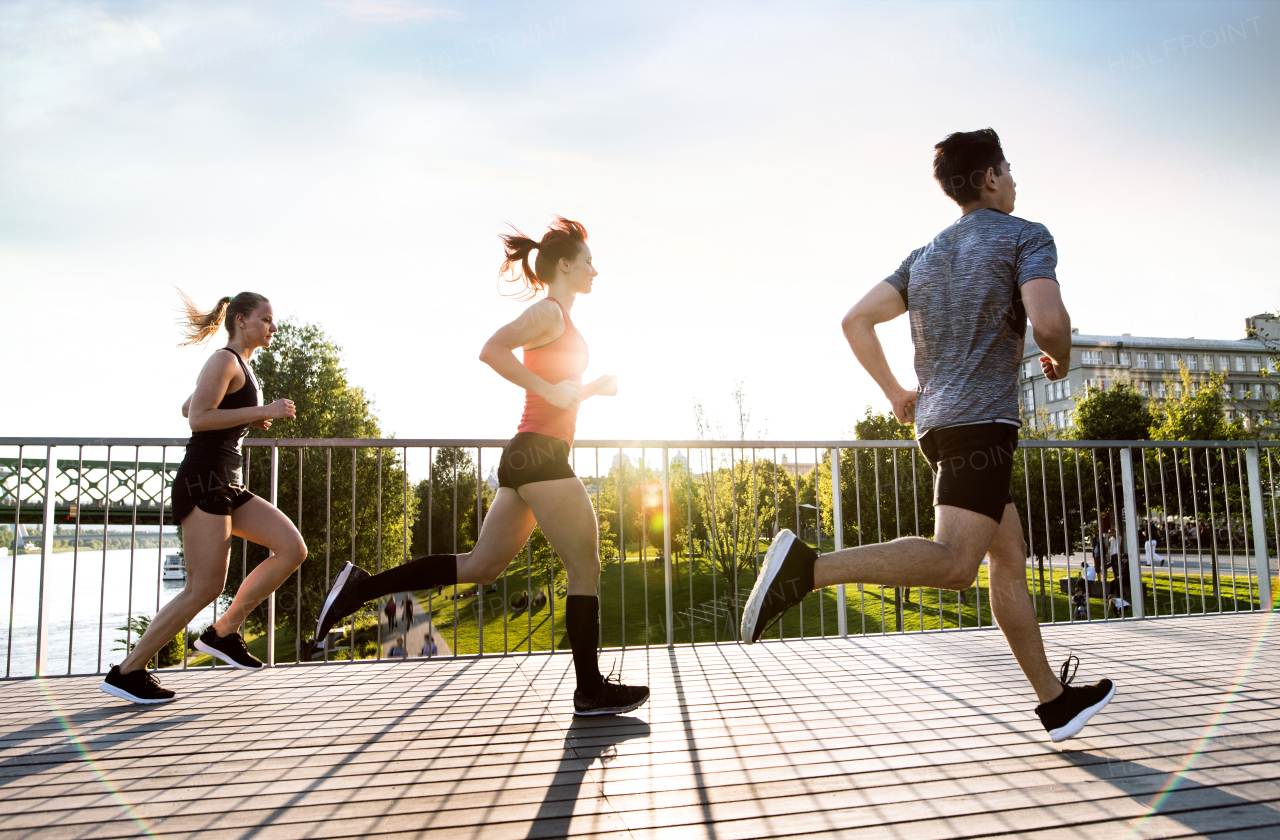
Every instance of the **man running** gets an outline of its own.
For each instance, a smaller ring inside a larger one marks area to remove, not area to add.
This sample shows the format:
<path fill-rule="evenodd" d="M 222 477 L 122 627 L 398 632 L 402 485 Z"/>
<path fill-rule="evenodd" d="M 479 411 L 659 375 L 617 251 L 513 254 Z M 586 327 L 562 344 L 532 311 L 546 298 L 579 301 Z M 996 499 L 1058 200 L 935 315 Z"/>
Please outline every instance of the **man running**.
<path fill-rule="evenodd" d="M 919 445 L 935 476 L 936 538 L 910 537 L 818 556 L 786 529 L 774 539 L 743 613 L 741 637 L 750 644 L 813 589 L 849 583 L 962 590 L 973 584 L 983 557 L 988 556 L 992 613 L 1040 702 L 1035 710 L 1055 743 L 1074 736 L 1112 698 L 1116 687 L 1107 678 L 1089 686 L 1073 686 L 1066 662 L 1059 677 L 1048 664 L 1037 619 L 1026 586 L 1026 550 L 1020 520 L 1009 490 L 1019 425 L 1017 375 L 1029 315 L 1044 374 L 1052 381 L 1068 375 L 1072 331 L 1056 278 L 1056 246 L 1045 226 L 1012 216 L 1016 186 L 995 131 L 986 129 L 952 134 L 935 146 L 934 178 L 962 210 L 962 216 L 927 245 L 912 252 L 893 274 L 873 287 L 845 316 L 841 326 L 857 359 L 880 386 L 900 423 L 915 423 Z M 909 312 L 919 389 L 906 390 L 891 372 L 874 327 Z"/>

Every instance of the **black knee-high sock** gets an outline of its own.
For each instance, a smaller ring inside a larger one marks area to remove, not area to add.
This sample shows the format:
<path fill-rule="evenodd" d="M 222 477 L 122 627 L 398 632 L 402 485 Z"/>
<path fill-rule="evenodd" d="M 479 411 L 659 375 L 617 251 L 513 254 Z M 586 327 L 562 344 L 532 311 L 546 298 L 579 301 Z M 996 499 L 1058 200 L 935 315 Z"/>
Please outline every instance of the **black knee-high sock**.
<path fill-rule="evenodd" d="M 362 581 L 357 590 L 360 601 L 366 602 L 398 592 L 424 590 L 443 585 L 457 584 L 457 556 L 452 554 L 440 554 L 415 559 Z"/>
<path fill-rule="evenodd" d="M 577 679 L 577 689 L 587 694 L 594 694 L 599 688 L 603 679 L 598 667 L 597 650 L 600 628 L 600 606 L 598 596 L 568 595 L 566 602 L 566 623 Z"/>

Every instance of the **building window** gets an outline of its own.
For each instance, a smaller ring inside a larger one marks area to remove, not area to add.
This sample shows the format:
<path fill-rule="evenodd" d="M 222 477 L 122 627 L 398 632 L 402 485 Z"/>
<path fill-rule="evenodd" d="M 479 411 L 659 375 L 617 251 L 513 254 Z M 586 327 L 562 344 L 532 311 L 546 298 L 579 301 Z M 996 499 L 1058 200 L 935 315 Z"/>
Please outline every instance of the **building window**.
<path fill-rule="evenodd" d="M 1246 385 L 1243 383 L 1237 383 L 1236 388 L 1236 398 L 1242 400 L 1246 398 Z"/>
<path fill-rule="evenodd" d="M 1182 391 L 1182 385 L 1179 383 L 1174 383 L 1172 387 L 1172 393 L 1175 398 L 1181 398 L 1183 394 Z"/>
<path fill-rule="evenodd" d="M 1029 413 L 1034 411 L 1034 389 L 1027 389 L 1023 391 L 1023 409 Z"/>
<path fill-rule="evenodd" d="M 1154 356 L 1154 369 L 1161 370 L 1165 369 L 1165 354 L 1161 353 L 1156 353 Z"/>
<path fill-rule="evenodd" d="M 1197 369 L 1198 355 L 1192 354 L 1188 355 L 1186 360 L 1188 369 L 1193 371 Z"/>
<path fill-rule="evenodd" d="M 1035 374 L 1034 361 L 1028 361 L 1024 363 L 1024 378 L 1031 379 Z"/>
<path fill-rule="evenodd" d="M 1146 397 L 1150 397 L 1150 382 L 1143 381 L 1138 384 L 1139 391 L 1142 396 Z"/>
<path fill-rule="evenodd" d="M 1146 353 L 1137 353 L 1137 368 L 1142 369 L 1148 369 L 1148 358 Z"/>
<path fill-rule="evenodd" d="M 1166 398 L 1166 384 L 1162 381 L 1156 384 L 1156 394 L 1157 398 L 1162 399 Z"/>
<path fill-rule="evenodd" d="M 1204 369 L 1207 371 L 1214 371 L 1214 365 L 1213 356 L 1206 354 L 1204 357 Z"/>
<path fill-rule="evenodd" d="M 1102 355 L 1102 351 L 1085 351 L 1082 356 L 1082 362 L 1085 364 L 1092 364 L 1099 365 L 1103 363 Z"/>
<path fill-rule="evenodd" d="M 1120 352 L 1119 356 L 1120 360 L 1120 365 L 1126 367 L 1131 365 L 1131 354 L 1128 352 Z"/>
<path fill-rule="evenodd" d="M 1221 371 L 1226 372 L 1230 370 L 1229 357 L 1221 354 L 1218 358 L 1218 369 Z"/>
<path fill-rule="evenodd" d="M 1254 356 L 1249 359 L 1249 370 L 1254 373 L 1260 372 L 1261 362 L 1260 357 Z"/>
<path fill-rule="evenodd" d="M 1063 380 L 1063 391 L 1064 397 L 1069 398 L 1071 395 L 1071 385 L 1069 380 Z"/>
<path fill-rule="evenodd" d="M 1243 356 L 1235 356 L 1235 370 L 1238 372 L 1245 372 L 1245 364 Z M 1225 364 L 1223 369 L 1226 369 Z"/>
<path fill-rule="evenodd" d="M 1045 387 L 1045 402 L 1048 403 L 1053 401 L 1053 383 L 1048 383 Z"/>

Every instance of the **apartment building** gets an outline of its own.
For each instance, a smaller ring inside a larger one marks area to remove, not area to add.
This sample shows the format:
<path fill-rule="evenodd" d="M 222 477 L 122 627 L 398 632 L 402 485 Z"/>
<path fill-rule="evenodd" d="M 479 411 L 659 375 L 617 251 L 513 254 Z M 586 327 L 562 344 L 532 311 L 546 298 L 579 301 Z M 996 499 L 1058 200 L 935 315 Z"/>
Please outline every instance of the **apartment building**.
<path fill-rule="evenodd" d="M 1274 315 L 1262 314 L 1246 319 L 1246 335 L 1253 336 L 1236 340 L 1226 339 L 1172 338 L 1123 335 L 1087 335 L 1073 329 L 1070 369 L 1067 378 L 1052 383 L 1044 376 L 1038 360 L 1041 353 L 1029 328 L 1019 378 L 1022 410 L 1029 416 L 1041 409 L 1047 410 L 1050 424 L 1056 428 L 1070 427 L 1075 401 L 1089 387 L 1106 389 L 1122 378 L 1131 380 L 1140 394 L 1159 400 L 1176 395 L 1182 386 L 1176 380 L 1180 362 L 1189 370 L 1195 388 L 1212 373 L 1226 372 L 1227 419 L 1240 416 L 1247 426 L 1264 419 L 1277 422 L 1280 417 L 1268 417 L 1269 404 L 1280 392 L 1280 379 L 1274 348 L 1280 347 L 1280 321 Z M 1271 375 L 1263 378 L 1262 372 L 1270 367 Z"/>

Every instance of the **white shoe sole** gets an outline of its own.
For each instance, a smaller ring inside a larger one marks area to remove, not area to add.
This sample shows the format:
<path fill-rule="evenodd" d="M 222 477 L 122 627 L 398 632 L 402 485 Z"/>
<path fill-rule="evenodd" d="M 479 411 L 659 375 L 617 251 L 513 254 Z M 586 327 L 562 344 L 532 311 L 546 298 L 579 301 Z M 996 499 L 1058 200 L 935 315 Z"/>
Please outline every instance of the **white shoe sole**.
<path fill-rule="evenodd" d="M 1107 705 L 1115 694 L 1117 686 L 1113 683 L 1111 689 L 1107 695 L 1097 703 L 1083 710 L 1064 726 L 1049 732 L 1052 742 L 1057 743 L 1073 737 L 1079 733 L 1089 721 L 1091 717 Z"/>
<path fill-rule="evenodd" d="M 312 637 L 319 644 L 319 631 L 330 609 L 349 578 L 353 564 L 348 561 L 340 573 L 334 584 L 329 592 L 317 619 L 315 632 Z"/>
<path fill-rule="evenodd" d="M 100 684 L 99 689 L 104 692 L 116 697 L 136 704 L 149 705 L 161 704 L 174 701 L 175 697 L 160 699 L 146 699 L 137 697 L 122 689 L 112 685 L 104 681 Z"/>
<path fill-rule="evenodd" d="M 263 670 L 266 666 L 247 666 L 236 662 L 220 651 L 202 642 L 202 640 L 198 639 L 192 645 L 198 650 L 211 656 L 236 669 L 248 671 L 256 671 Z"/>
<path fill-rule="evenodd" d="M 765 556 L 760 575 L 756 581 L 744 607 L 742 620 L 740 626 L 740 641 L 749 644 L 754 643 L 752 631 L 758 618 L 764 597 L 777 575 L 795 539 L 795 535 L 789 529 L 783 529 L 776 535 Z"/>

